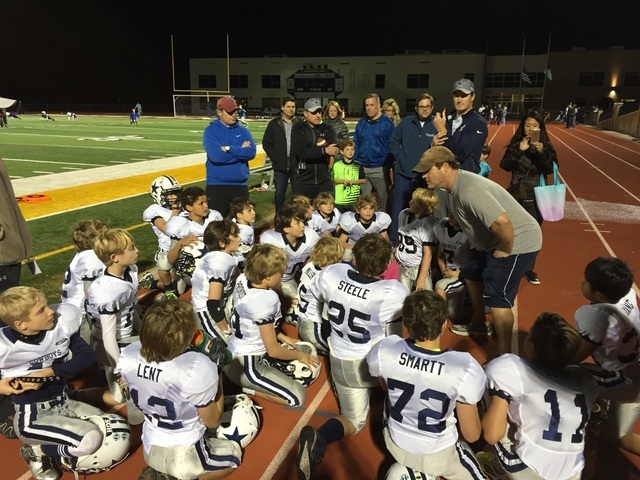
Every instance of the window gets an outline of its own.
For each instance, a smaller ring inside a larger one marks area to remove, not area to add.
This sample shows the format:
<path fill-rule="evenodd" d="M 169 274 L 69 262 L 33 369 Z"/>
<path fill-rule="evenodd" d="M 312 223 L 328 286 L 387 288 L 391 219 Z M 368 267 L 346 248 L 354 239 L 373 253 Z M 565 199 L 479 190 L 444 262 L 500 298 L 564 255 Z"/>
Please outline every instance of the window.
<path fill-rule="evenodd" d="M 204 89 L 213 89 L 217 88 L 217 79 L 216 75 L 199 75 L 199 88 Z"/>
<path fill-rule="evenodd" d="M 407 88 L 419 88 L 423 89 L 429 87 L 429 74 L 407 74 Z"/>
<path fill-rule="evenodd" d="M 579 72 L 578 87 L 604 87 L 604 72 Z"/>
<path fill-rule="evenodd" d="M 624 87 L 639 87 L 640 85 L 640 72 L 626 72 L 624 78 Z"/>
<path fill-rule="evenodd" d="M 280 76 L 278 75 L 262 75 L 262 88 L 279 88 L 281 87 L 281 83 Z"/>
<path fill-rule="evenodd" d="M 530 85 L 521 80 L 521 72 L 504 72 L 502 73 L 487 73 L 485 77 L 485 87 L 488 88 L 533 88 L 531 87 L 541 88 L 544 84 L 545 77 L 543 72 L 528 72 L 531 83 Z"/>
<path fill-rule="evenodd" d="M 384 74 L 376 74 L 375 77 L 375 89 L 385 89 L 386 77 Z"/>
<path fill-rule="evenodd" d="M 248 88 L 248 76 L 246 75 L 230 75 L 230 87 L 233 88 Z"/>

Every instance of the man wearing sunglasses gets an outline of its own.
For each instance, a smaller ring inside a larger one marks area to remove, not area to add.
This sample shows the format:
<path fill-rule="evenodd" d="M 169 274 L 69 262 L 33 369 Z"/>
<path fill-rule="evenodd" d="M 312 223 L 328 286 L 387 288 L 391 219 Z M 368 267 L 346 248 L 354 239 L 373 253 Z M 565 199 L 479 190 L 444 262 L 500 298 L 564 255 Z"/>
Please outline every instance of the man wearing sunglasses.
<path fill-rule="evenodd" d="M 225 218 L 229 213 L 231 200 L 238 197 L 249 198 L 248 186 L 249 170 L 248 162 L 256 156 L 256 145 L 249 130 L 239 125 L 237 115 L 238 106 L 234 98 L 227 96 L 217 100 L 217 111 L 218 119 L 211 122 L 204 132 L 203 144 L 207 155 L 206 168 L 206 192 L 209 209 L 216 210 Z"/>
<path fill-rule="evenodd" d="M 304 105 L 304 114 L 305 120 L 293 126 L 291 138 L 291 152 L 294 157 L 294 169 L 292 177 L 292 190 L 294 194 L 302 194 L 313 200 L 320 192 L 328 192 L 333 193 L 334 188 L 329 167 L 329 157 L 337 155 L 339 150 L 334 129 L 327 123 L 323 123 L 322 118 L 323 109 L 321 100 L 317 98 L 309 98 Z"/>

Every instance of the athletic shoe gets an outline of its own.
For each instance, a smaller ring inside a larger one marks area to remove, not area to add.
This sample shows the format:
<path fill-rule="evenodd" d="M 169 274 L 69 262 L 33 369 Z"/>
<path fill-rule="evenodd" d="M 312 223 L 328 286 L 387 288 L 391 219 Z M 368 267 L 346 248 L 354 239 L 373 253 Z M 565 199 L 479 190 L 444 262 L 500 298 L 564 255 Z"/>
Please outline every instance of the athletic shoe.
<path fill-rule="evenodd" d="M 17 434 L 15 432 L 13 424 L 13 416 L 8 416 L 4 421 L 0 422 L 0 433 L 4 436 L 9 439 L 13 439 L 17 438 Z"/>
<path fill-rule="evenodd" d="M 455 324 L 450 327 L 451 332 L 458 335 L 463 336 L 489 336 L 493 334 L 493 329 L 491 323 L 487 321 L 484 326 L 482 326 L 473 322 L 464 324 Z"/>
<path fill-rule="evenodd" d="M 139 289 L 150 290 L 153 288 L 155 280 L 154 276 L 151 272 L 147 272 L 140 278 L 138 286 Z"/>
<path fill-rule="evenodd" d="M 23 445 L 20 449 L 20 454 L 29 467 L 31 474 L 35 480 L 59 480 L 62 475 L 53 458 L 45 455 L 39 457 L 35 454 L 32 446 L 28 445 Z"/>
<path fill-rule="evenodd" d="M 511 477 L 507 474 L 495 456 L 491 453 L 482 451 L 477 453 L 476 456 L 482 470 L 487 476 L 490 480 L 510 480 Z"/>
<path fill-rule="evenodd" d="M 305 425 L 301 430 L 299 438 L 299 449 L 296 461 L 296 467 L 298 480 L 310 480 L 314 478 L 316 467 L 323 455 L 326 448 L 326 444 L 324 439 L 318 435 L 316 429 L 309 425 Z"/>
<path fill-rule="evenodd" d="M 164 473 L 158 471 L 150 467 L 144 467 L 138 479 L 139 480 L 178 480 L 177 478 Z"/>
<path fill-rule="evenodd" d="M 527 281 L 534 285 L 538 285 L 541 283 L 539 278 L 537 274 L 533 271 L 527 271 L 524 276 Z"/>

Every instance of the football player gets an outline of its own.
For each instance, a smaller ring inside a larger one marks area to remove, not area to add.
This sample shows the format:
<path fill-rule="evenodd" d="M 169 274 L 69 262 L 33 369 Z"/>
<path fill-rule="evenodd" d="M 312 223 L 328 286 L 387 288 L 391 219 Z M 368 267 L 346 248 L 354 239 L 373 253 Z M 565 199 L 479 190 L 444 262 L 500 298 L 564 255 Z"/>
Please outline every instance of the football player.
<path fill-rule="evenodd" d="M 140 340 L 124 348 L 118 361 L 118 368 L 129 387 L 135 402 L 145 415 L 142 438 L 145 460 L 149 466 L 144 468 L 139 478 L 143 480 L 154 480 L 167 477 L 158 474 L 170 475 L 175 478 L 209 480 L 224 478 L 230 474 L 240 465 L 242 456 L 240 442 L 216 437 L 210 432 L 220 425 L 224 407 L 223 384 L 219 377 L 218 368 L 205 354 L 188 350 L 196 329 L 194 312 L 190 303 L 172 299 L 152 304 L 146 312 L 140 330 Z"/>
<path fill-rule="evenodd" d="M 376 198 L 372 193 L 368 195 L 361 195 L 356 201 L 354 207 L 354 212 L 346 212 L 341 215 L 339 220 L 340 236 L 340 240 L 345 244 L 345 248 L 351 249 L 358 239 L 363 235 L 369 233 L 380 233 L 383 238 L 389 239 L 387 231 L 391 223 L 391 217 L 386 213 L 378 210 L 378 202 Z"/>
<path fill-rule="evenodd" d="M 323 225 L 325 221 L 329 226 L 329 231 L 332 236 L 337 236 L 339 233 L 339 221 L 341 214 L 337 207 L 335 207 L 335 201 L 332 193 L 328 192 L 322 192 L 315 197 L 313 205 L 314 209 L 312 217 L 318 219 L 315 221 Z M 324 231 L 316 232 L 322 235 Z"/>
<path fill-rule="evenodd" d="M 369 411 L 370 388 L 380 386 L 378 381 L 370 375 L 366 358 L 372 346 L 386 336 L 394 333 L 402 335 L 402 323 L 401 310 L 403 301 L 409 292 L 398 280 L 380 280 L 381 275 L 388 267 L 392 257 L 392 247 L 389 241 L 377 233 L 361 236 L 353 247 L 355 267 L 342 263 L 326 266 L 319 274 L 318 280 L 310 285 L 309 304 L 319 315 L 322 311 L 321 303 L 327 303 L 327 314 L 332 329 L 329 336 L 331 377 L 340 408 L 340 416 L 328 420 L 317 431 L 311 424 L 303 427 L 300 434 L 297 467 L 299 480 L 313 478 L 317 463 L 324 454 L 328 444 L 338 441 L 346 436 L 356 434 L 365 426 Z"/>
<path fill-rule="evenodd" d="M 601 397 L 611 400 L 609 410 L 608 421 L 605 427 L 605 438 L 619 447 L 640 456 L 640 436 L 632 432 L 633 427 L 640 415 L 640 340 L 638 336 L 640 329 L 640 318 L 635 290 L 633 289 L 634 277 L 628 265 L 621 260 L 613 257 L 599 257 L 588 264 L 585 269 L 581 290 L 583 295 L 591 303 L 579 308 L 575 314 L 576 326 L 582 338 L 582 344 L 576 356 L 576 362 L 582 362 L 591 356 L 597 365 L 583 363 L 584 368 L 588 368 L 602 388 Z"/>
<path fill-rule="evenodd" d="M 238 257 L 238 266 L 241 271 L 244 267 L 244 262 L 248 254 L 255 244 L 255 232 L 253 225 L 256 219 L 255 203 L 251 199 L 244 197 L 236 197 L 230 204 L 230 212 L 229 217 L 238 225 L 241 242 L 238 251 L 233 254 Z"/>
<path fill-rule="evenodd" d="M 204 243 L 208 251 L 196 267 L 192 277 L 192 290 L 191 301 L 200 324 L 204 331 L 213 337 L 217 337 L 228 343 L 231 332 L 225 313 L 227 301 L 231 300 L 231 295 L 238 273 L 238 259 L 234 254 L 240 246 L 240 238 L 238 225 L 230 220 L 221 220 L 209 223 L 204 232 Z"/>
<path fill-rule="evenodd" d="M 488 363 L 486 372 L 491 403 L 482 421 L 483 434 L 486 441 L 495 446 L 498 459 L 492 463 L 493 470 L 501 474 L 506 471 L 511 479 L 549 478 L 579 480 L 584 464 L 585 428 L 598 392 L 596 383 L 587 371 L 572 363 L 581 343 L 579 333 L 559 315 L 543 311 L 537 318 L 525 340 L 524 347 L 525 359 L 513 354 L 504 354 Z"/>
<path fill-rule="evenodd" d="M 169 175 L 162 175 L 153 181 L 150 188 L 149 194 L 156 202 L 145 209 L 142 216 L 144 221 L 149 223 L 152 227 L 158 239 L 158 249 L 155 256 L 156 265 L 158 273 L 159 283 L 149 285 L 149 288 L 157 287 L 162 289 L 166 292 L 172 292 L 175 294 L 177 289 L 175 284 L 172 280 L 171 274 L 172 266 L 167 259 L 167 254 L 171 246 L 171 239 L 166 233 L 166 223 L 170 218 L 178 215 L 181 211 L 181 207 L 179 197 L 182 189 L 178 181 L 173 177 Z"/>
<path fill-rule="evenodd" d="M 176 216 L 171 217 L 166 224 L 166 233 L 171 239 L 171 245 L 166 259 L 176 269 L 176 273 L 186 285 L 191 285 L 191 277 L 197 261 L 206 251 L 202 240 L 206 226 L 213 221 L 223 220 L 221 214 L 215 210 L 209 210 L 207 202 L 206 192 L 200 186 L 191 186 L 183 190 L 180 196 L 180 201 L 183 212 Z M 181 286 L 178 290 L 183 293 L 185 287 Z"/>
<path fill-rule="evenodd" d="M 89 343 L 91 331 L 85 310 L 85 303 L 90 283 L 103 273 L 105 265 L 96 255 L 93 249 L 93 240 L 101 233 L 107 230 L 107 225 L 98 220 L 82 220 L 72 227 L 71 234 L 76 253 L 65 274 L 61 297 L 62 303 L 71 303 L 84 313 L 80 329 L 80 333 L 83 339 Z"/>
<path fill-rule="evenodd" d="M 25 443 L 20 452 L 35 479 L 57 480 L 62 476 L 54 457 L 62 455 L 68 457 L 78 457 L 90 454 L 98 450 L 102 443 L 102 434 L 95 424 L 82 418 L 103 414 L 98 408 L 70 399 L 67 395 L 67 380 L 96 362 L 96 355 L 79 334 L 82 312 L 71 303 L 48 307 L 43 292 L 28 286 L 11 287 L 0 295 L 0 316 L 8 326 L 0 329 L 0 378 L 20 377 L 9 384 L 19 392 L 13 392 L 12 400 L 16 407 L 15 422 L 19 438 Z"/>
<path fill-rule="evenodd" d="M 283 273 L 287 267 L 287 257 L 283 250 L 269 243 L 255 246 L 246 260 L 244 272 L 238 277 L 233 295 L 232 334 L 228 347 L 234 359 L 224 367 L 224 372 L 233 383 L 242 387 L 244 392 L 282 405 L 301 406 L 306 400 L 305 387 L 294 378 L 269 363 L 269 358 L 288 361 L 297 359 L 311 369 L 321 365 L 318 357 L 299 350 L 291 350 L 282 346 L 279 342 L 293 346 L 300 340 L 291 338 L 278 330 L 282 317 L 280 299 L 274 288 L 278 287 Z"/>
<path fill-rule="evenodd" d="M 386 446 L 396 461 L 417 471 L 426 473 L 434 478 L 481 479 L 485 478 L 473 453 L 459 442 L 457 423 L 463 436 L 469 442 L 476 442 L 482 433 L 477 404 L 481 399 L 485 389 L 486 378 L 481 366 L 468 352 L 460 352 L 447 349 L 441 350 L 440 338 L 447 327 L 448 313 L 446 302 L 436 293 L 428 290 L 417 290 L 406 298 L 402 307 L 402 319 L 409 333 L 409 339 L 394 335 L 385 338 L 373 346 L 367 357 L 369 372 L 380 379 L 381 384 L 387 392 L 387 402 L 390 412 L 383 432 Z"/>
<path fill-rule="evenodd" d="M 395 257 L 399 266 L 399 279 L 410 291 L 426 289 L 433 290 L 433 284 L 430 272 L 432 259 L 437 247 L 437 241 L 433 229 L 434 219 L 431 215 L 438 207 L 439 202 L 436 194 L 429 190 L 422 188 L 414 190 L 408 207 L 400 212 L 398 219 L 398 242 Z"/>

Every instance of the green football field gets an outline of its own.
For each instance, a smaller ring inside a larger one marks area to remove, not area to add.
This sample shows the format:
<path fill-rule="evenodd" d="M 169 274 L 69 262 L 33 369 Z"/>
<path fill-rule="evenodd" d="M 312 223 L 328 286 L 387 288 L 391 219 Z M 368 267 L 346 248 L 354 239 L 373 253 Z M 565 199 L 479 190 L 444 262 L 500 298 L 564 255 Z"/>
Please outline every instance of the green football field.
<path fill-rule="evenodd" d="M 128 172 L 134 170 L 133 164 L 164 158 L 168 159 L 167 165 L 171 165 L 171 157 L 204 152 L 201 136 L 210 119 L 159 118 L 141 117 L 138 126 L 130 125 L 128 116 L 81 116 L 76 120 L 67 120 L 66 114 L 50 114 L 56 121 L 41 119 L 39 115 L 25 115 L 20 120 L 9 118 L 9 128 L 0 128 L 0 156 L 5 162 L 12 180 L 40 177 L 63 172 L 75 172 L 89 183 L 93 182 L 91 168 L 122 165 L 122 183 L 127 181 Z M 157 247 L 157 239 L 150 226 L 142 222 L 142 213 L 153 201 L 147 193 L 150 185 L 140 185 L 140 195 L 42 217 L 28 221 L 34 247 L 34 256 L 43 273 L 33 276 L 27 267 L 23 266 L 21 283 L 42 289 L 51 303 L 58 302 L 65 271 L 74 255 L 69 231 L 78 220 L 93 218 L 102 220 L 111 227 L 128 229 L 134 237 L 140 251 L 138 265 L 141 272 L 154 266 L 153 258 Z M 257 206 L 258 219 L 268 218 L 273 212 L 273 192 L 256 192 L 251 194 Z M 267 121 L 251 121 L 248 126 L 256 142 L 260 144 Z M 261 177 L 257 175 L 250 178 L 250 185 L 259 185 Z M 91 188 L 87 186 L 86 195 L 91 196 Z"/>

